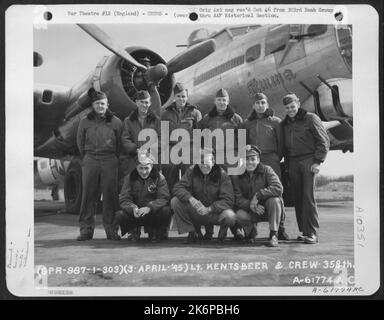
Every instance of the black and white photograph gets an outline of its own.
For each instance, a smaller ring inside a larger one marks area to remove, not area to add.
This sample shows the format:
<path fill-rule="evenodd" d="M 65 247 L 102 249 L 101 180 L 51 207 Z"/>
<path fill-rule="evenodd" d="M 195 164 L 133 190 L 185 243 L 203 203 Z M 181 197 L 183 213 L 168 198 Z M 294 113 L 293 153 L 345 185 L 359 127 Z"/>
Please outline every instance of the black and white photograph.
<path fill-rule="evenodd" d="M 379 199 L 378 194 L 378 84 L 376 43 L 364 34 L 378 31 L 376 17 L 369 6 L 282 6 L 274 5 L 170 7 L 132 6 L 82 6 L 38 6 L 23 14 L 35 16 L 26 23 L 32 28 L 29 49 L 33 49 L 33 66 L 28 66 L 24 81 L 29 81 L 29 88 L 21 89 L 12 75 L 7 78 L 7 139 L 20 139 L 22 152 L 14 146 L 7 150 L 7 184 L 13 181 L 6 200 L 16 202 L 7 207 L 7 286 L 15 295 L 115 295 L 122 296 L 169 295 L 371 295 L 378 286 Z M 15 12 L 22 9 L 17 6 L 8 11 L 9 32 L 17 32 Z M 17 67 L 16 74 L 23 74 L 13 57 L 7 62 L 8 74 Z M 366 29 L 354 18 L 360 9 L 365 12 Z M 17 180 L 27 184 L 16 193 Z M 9 46 L 9 53 L 17 52 L 17 46 Z M 24 97 L 28 105 L 18 105 Z M 21 170 L 19 163 L 29 164 Z"/>

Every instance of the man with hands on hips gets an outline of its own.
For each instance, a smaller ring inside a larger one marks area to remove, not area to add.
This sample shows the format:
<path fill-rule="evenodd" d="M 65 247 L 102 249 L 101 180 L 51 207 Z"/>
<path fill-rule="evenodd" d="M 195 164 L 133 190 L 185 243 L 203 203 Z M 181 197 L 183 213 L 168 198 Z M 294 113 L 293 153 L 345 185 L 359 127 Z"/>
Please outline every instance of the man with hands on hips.
<path fill-rule="evenodd" d="M 296 95 L 291 93 L 284 96 L 283 103 L 287 115 L 282 123 L 284 134 L 284 155 L 285 161 L 288 166 L 289 179 L 293 192 L 297 222 L 299 230 L 302 234 L 297 238 L 308 244 L 314 244 L 318 242 L 318 235 L 319 221 L 316 202 L 314 197 L 315 175 L 319 173 L 320 164 L 324 161 L 329 150 L 329 137 L 319 117 L 315 114 L 308 112 L 300 107 L 300 103 L 299 99 Z"/>

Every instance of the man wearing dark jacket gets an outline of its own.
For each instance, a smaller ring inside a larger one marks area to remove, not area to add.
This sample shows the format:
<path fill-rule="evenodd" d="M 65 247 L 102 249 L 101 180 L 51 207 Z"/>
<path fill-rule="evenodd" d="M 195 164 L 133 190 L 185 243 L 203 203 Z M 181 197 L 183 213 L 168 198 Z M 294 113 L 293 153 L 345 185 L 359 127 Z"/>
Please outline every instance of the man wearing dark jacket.
<path fill-rule="evenodd" d="M 261 151 L 260 159 L 262 163 L 271 167 L 279 177 L 281 180 L 281 175 L 280 162 L 282 157 L 283 145 L 283 134 L 281 126 L 281 119 L 275 116 L 274 115 L 274 111 L 269 107 L 266 95 L 262 93 L 257 93 L 254 97 L 253 109 L 249 117 L 244 121 L 244 127 L 247 131 L 247 144 L 256 145 Z"/>
<path fill-rule="evenodd" d="M 208 149 L 201 149 L 202 163 L 191 166 L 186 172 L 178 183 L 176 183 L 173 189 L 174 198 L 171 201 L 171 206 L 174 213 L 179 234 L 189 232 L 187 242 L 195 242 L 198 237 L 196 230 L 196 226 L 199 230 L 201 225 L 219 225 L 222 227 L 218 237 L 219 241 L 224 241 L 228 227 L 235 225 L 236 221 L 235 214 L 232 209 L 234 202 L 234 194 L 232 184 L 229 177 L 222 168 L 215 164 L 214 154 L 212 150 Z"/>
<path fill-rule="evenodd" d="M 137 156 L 137 163 L 136 167 L 130 174 L 125 177 L 123 186 L 119 196 L 121 210 L 117 212 L 114 224 L 116 226 L 120 226 L 122 236 L 131 231 L 134 242 L 140 239 L 139 227 L 143 226 L 148 228 L 151 232 L 149 237 L 152 242 L 159 242 L 162 238 L 165 229 L 170 221 L 171 214 L 169 206 L 170 195 L 166 181 L 163 175 L 157 169 L 153 167 L 154 161 L 153 157 L 148 152 L 140 152 Z"/>
<path fill-rule="evenodd" d="M 302 234 L 298 239 L 303 239 L 305 243 L 313 244 L 318 242 L 317 231 L 319 227 L 318 215 L 316 203 L 314 196 L 314 188 L 315 176 L 319 171 L 320 164 L 324 161 L 329 150 L 329 138 L 320 118 L 316 115 L 300 108 L 300 102 L 298 98 L 295 94 L 289 94 L 283 97 L 283 103 L 287 115 L 283 122 L 285 148 L 284 155 L 285 159 L 288 163 L 289 177 L 294 196 L 296 216 L 299 230 Z"/>
<path fill-rule="evenodd" d="M 118 200 L 117 179 L 119 148 L 122 129 L 121 121 L 108 109 L 108 99 L 104 92 L 95 91 L 93 88 L 89 90 L 88 94 L 92 102 L 92 111 L 84 118 L 80 121 L 77 133 L 77 144 L 80 154 L 83 158 L 82 167 L 82 198 L 79 221 L 80 223 L 80 235 L 77 240 L 82 241 L 92 239 L 95 226 L 96 204 L 99 199 L 101 192 L 103 196 L 103 225 L 108 239 L 116 240 L 120 239 L 113 227 L 114 212 L 118 209 Z"/>
<path fill-rule="evenodd" d="M 146 129 L 152 129 L 156 131 L 159 136 L 160 134 L 160 119 L 149 109 L 151 105 L 151 97 L 147 91 L 142 90 L 137 92 L 137 93 L 135 102 L 138 108 L 131 112 L 129 116 L 125 118 L 123 123 L 122 144 L 123 150 L 125 155 L 122 160 L 122 179 L 134 169 L 136 165 L 135 160 L 137 154 L 137 150 L 146 142 L 138 141 L 138 137 L 141 130 Z"/>
<path fill-rule="evenodd" d="M 246 129 L 247 139 L 247 144 L 254 145 L 258 147 L 261 151 L 260 160 L 263 164 L 271 167 L 278 176 L 281 182 L 281 175 L 280 162 L 282 158 L 283 148 L 284 143 L 283 136 L 283 132 L 280 118 L 274 116 L 274 111 L 269 106 L 267 96 L 263 93 L 257 93 L 254 97 L 253 109 L 250 115 L 244 122 L 244 128 Z M 285 216 L 281 216 L 281 220 L 278 235 L 279 240 L 288 240 L 289 238 L 284 227 Z"/>
<path fill-rule="evenodd" d="M 215 106 L 203 118 L 198 125 L 199 129 L 208 129 L 212 131 L 216 129 L 222 130 L 224 135 L 224 141 L 216 141 L 216 149 L 217 153 L 221 151 L 224 153 L 224 163 L 220 164 L 226 171 L 228 167 L 228 163 L 225 156 L 227 147 L 234 148 L 237 152 L 237 137 L 236 139 L 237 130 L 243 124 L 243 120 L 239 114 L 235 113 L 229 104 L 230 100 L 228 92 L 222 88 L 216 92 L 215 101 L 214 99 Z M 227 145 L 226 136 L 226 129 L 233 129 L 235 134 L 234 145 Z M 235 240 L 239 240 L 243 239 L 241 232 L 239 230 L 237 224 L 230 229 L 234 235 Z M 211 238 L 213 233 L 213 229 L 206 228 L 206 233 L 204 237 L 207 239 Z M 222 150 L 218 149 L 223 146 Z"/>
<path fill-rule="evenodd" d="M 256 236 L 256 230 L 253 224 L 265 220 L 269 221 L 270 232 L 268 245 L 272 247 L 278 246 L 278 230 L 282 214 L 284 207 L 282 199 L 283 187 L 277 175 L 271 167 L 260 162 L 260 156 L 262 152 L 257 146 L 251 145 L 246 145 L 246 171 L 242 175 L 232 176 L 232 180 L 235 193 L 235 204 L 237 209 L 236 213 L 237 219 L 244 229 L 247 241 L 253 243 Z"/>
<path fill-rule="evenodd" d="M 221 89 L 217 91 L 214 101 L 215 105 L 203 118 L 199 123 L 198 126 L 199 129 L 208 129 L 212 131 L 216 129 L 220 129 L 223 130 L 224 138 L 227 136 L 225 134 L 227 129 L 233 129 L 236 133 L 238 128 L 242 125 L 243 121 L 240 115 L 234 112 L 229 103 L 230 102 L 228 93 L 225 89 Z M 223 142 L 215 143 L 219 146 L 226 146 L 226 141 L 221 141 Z M 227 164 L 225 157 L 223 165 L 225 169 Z M 235 145 L 231 147 L 237 148 L 236 144 L 237 140 L 235 138 Z M 225 147 L 223 151 L 225 153 Z"/>
<path fill-rule="evenodd" d="M 188 131 L 190 138 L 190 149 L 192 154 L 193 130 L 197 128 L 197 124 L 202 118 L 201 112 L 193 105 L 188 102 L 188 90 L 180 83 L 176 83 L 173 89 L 174 99 L 175 101 L 165 109 L 161 116 L 161 121 L 168 121 L 169 125 L 169 132 L 180 129 L 184 129 Z M 192 164 L 192 160 L 187 163 L 173 164 L 170 158 L 170 165 L 162 165 L 162 170 L 166 177 L 169 188 L 171 190 L 176 182 L 179 180 L 179 176 L 183 175 L 187 169 Z M 177 142 L 170 141 L 169 149 L 171 149 Z"/>

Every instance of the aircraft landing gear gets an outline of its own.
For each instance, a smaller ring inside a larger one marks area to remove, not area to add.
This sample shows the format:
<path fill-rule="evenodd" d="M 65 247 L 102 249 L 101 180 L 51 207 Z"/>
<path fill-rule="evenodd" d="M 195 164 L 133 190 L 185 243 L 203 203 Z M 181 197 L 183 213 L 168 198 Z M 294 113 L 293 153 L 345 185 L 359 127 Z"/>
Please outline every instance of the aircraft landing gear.
<path fill-rule="evenodd" d="M 51 193 L 52 200 L 56 201 L 59 200 L 59 195 L 58 190 L 59 192 L 59 186 L 56 184 L 55 184 L 52 186 Z"/>
<path fill-rule="evenodd" d="M 72 160 L 68 168 L 65 176 L 64 185 L 64 194 L 66 209 L 66 213 L 79 214 L 81 204 L 82 192 L 82 170 L 80 162 L 76 160 Z"/>

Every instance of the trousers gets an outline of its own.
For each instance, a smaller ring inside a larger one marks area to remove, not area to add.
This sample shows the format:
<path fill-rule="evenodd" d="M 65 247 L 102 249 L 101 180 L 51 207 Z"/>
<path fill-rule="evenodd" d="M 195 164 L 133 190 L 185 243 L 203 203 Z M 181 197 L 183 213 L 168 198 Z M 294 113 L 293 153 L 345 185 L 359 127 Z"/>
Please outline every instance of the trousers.
<path fill-rule="evenodd" d="M 138 218 L 134 217 L 133 212 L 128 212 L 120 210 L 116 214 L 114 225 L 116 226 L 119 225 L 121 229 L 121 235 L 124 236 L 128 232 L 130 232 L 134 229 L 141 226 L 147 227 L 159 230 L 165 230 L 170 223 L 171 215 L 171 211 L 169 206 L 165 206 L 156 211 L 152 211 L 143 217 Z"/>
<path fill-rule="evenodd" d="M 282 203 L 281 199 L 277 197 L 273 197 L 266 200 L 264 204 L 265 210 L 264 215 L 260 216 L 253 212 L 240 209 L 236 211 L 236 217 L 238 221 L 245 231 L 245 235 L 248 235 L 251 231 L 254 223 L 257 223 L 263 221 L 268 221 L 269 225 L 270 231 L 278 231 L 282 214 Z"/>
<path fill-rule="evenodd" d="M 319 224 L 319 220 L 316 202 L 314 196 L 315 176 L 309 167 L 314 163 L 313 158 L 306 158 L 308 159 L 299 160 L 289 159 L 289 167 L 288 171 L 293 193 L 296 217 L 299 230 L 301 232 L 306 236 L 317 235 Z"/>
<path fill-rule="evenodd" d="M 219 225 L 225 227 L 233 227 L 236 223 L 236 215 L 232 209 L 228 209 L 224 210 L 219 214 L 210 213 L 206 215 L 200 215 L 189 203 L 181 202 L 177 197 L 173 197 L 171 201 L 171 207 L 174 213 L 174 217 L 178 229 L 178 233 L 181 234 L 196 231 L 195 226 L 208 225 Z"/>
<path fill-rule="evenodd" d="M 114 155 L 106 158 L 97 159 L 91 156 L 85 155 L 82 164 L 82 198 L 79 218 L 80 230 L 80 235 L 90 236 L 92 237 L 94 232 L 97 204 L 100 199 L 101 193 L 103 198 L 102 204 L 103 224 L 107 237 L 114 232 L 113 226 L 114 214 L 118 207 L 117 173 L 118 167 L 118 160 Z"/>

